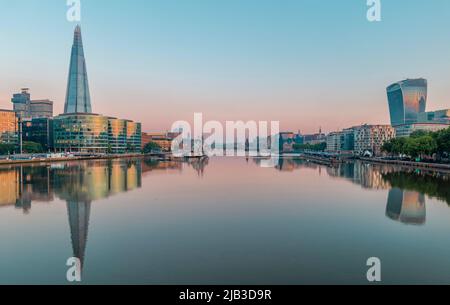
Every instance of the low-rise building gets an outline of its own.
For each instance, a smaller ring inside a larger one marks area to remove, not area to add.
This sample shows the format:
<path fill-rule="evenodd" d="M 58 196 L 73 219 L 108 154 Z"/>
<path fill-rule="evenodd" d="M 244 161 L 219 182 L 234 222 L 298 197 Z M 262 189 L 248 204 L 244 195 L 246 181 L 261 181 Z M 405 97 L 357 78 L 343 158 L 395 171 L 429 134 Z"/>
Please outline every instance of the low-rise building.
<path fill-rule="evenodd" d="M 96 114 L 86 113 L 75 113 L 73 114 L 63 114 L 54 118 L 54 146 L 56 151 L 61 151 L 85 153 L 113 153 L 117 154 L 128 153 L 139 153 L 141 150 L 141 124 L 136 122 L 108 117 Z"/>
<path fill-rule="evenodd" d="M 178 137 L 181 133 L 170 132 L 164 133 L 165 132 L 159 133 L 144 133 L 146 132 L 142 133 L 142 150 L 148 143 L 152 142 L 155 143 L 160 147 L 162 151 L 166 152 L 170 152 L 172 149 L 172 143 L 174 139 Z"/>
<path fill-rule="evenodd" d="M 326 139 L 327 145 L 326 151 L 329 152 L 341 153 L 344 152 L 353 152 L 355 148 L 355 128 L 344 129 L 343 131 L 333 132 L 327 135 Z"/>
<path fill-rule="evenodd" d="M 435 111 L 419 113 L 418 118 L 418 123 L 434 123 L 445 124 L 450 125 L 450 109 L 447 109 L 443 110 Z"/>
<path fill-rule="evenodd" d="M 408 137 L 413 133 L 417 131 L 421 131 L 434 132 L 448 128 L 450 128 L 450 124 L 437 123 L 433 123 L 429 122 L 431 123 L 422 123 L 408 124 L 400 125 L 395 127 L 396 131 L 396 136 L 399 137 Z"/>

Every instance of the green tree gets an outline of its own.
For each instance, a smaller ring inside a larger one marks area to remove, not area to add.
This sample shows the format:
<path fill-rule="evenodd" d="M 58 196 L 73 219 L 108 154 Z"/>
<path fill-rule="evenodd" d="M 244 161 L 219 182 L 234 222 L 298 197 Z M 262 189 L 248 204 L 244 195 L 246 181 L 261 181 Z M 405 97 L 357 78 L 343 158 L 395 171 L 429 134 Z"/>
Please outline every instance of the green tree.
<path fill-rule="evenodd" d="M 450 128 L 444 130 L 442 130 L 435 133 L 434 136 L 435 139 L 437 144 L 437 150 L 440 155 L 445 154 L 445 153 L 450 154 Z"/>
<path fill-rule="evenodd" d="M 33 154 L 36 153 L 42 153 L 45 151 L 40 143 L 32 142 L 23 142 L 22 149 L 23 153 Z"/>
<path fill-rule="evenodd" d="M 149 153 L 160 152 L 161 152 L 161 148 L 157 143 L 153 142 L 148 142 L 144 147 L 143 152 L 147 154 Z"/>
<path fill-rule="evenodd" d="M 0 143 L 0 155 L 4 155 L 11 154 L 15 152 L 15 146 L 11 144 L 6 144 Z"/>

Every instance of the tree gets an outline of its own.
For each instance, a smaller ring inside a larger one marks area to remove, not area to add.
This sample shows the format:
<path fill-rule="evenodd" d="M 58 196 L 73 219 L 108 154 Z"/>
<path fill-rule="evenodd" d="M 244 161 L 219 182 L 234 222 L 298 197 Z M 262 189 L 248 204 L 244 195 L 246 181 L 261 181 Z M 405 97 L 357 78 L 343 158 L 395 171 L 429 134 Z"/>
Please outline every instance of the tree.
<path fill-rule="evenodd" d="M 160 152 L 161 152 L 161 148 L 157 143 L 150 141 L 152 142 L 147 143 L 144 147 L 143 152 L 147 154 L 149 153 Z"/>
<path fill-rule="evenodd" d="M 423 155 L 430 155 L 434 154 L 437 150 L 437 144 L 435 140 L 432 136 L 428 135 L 424 136 L 423 136 L 415 138 L 408 138 L 406 142 L 405 148 L 405 152 L 410 156 L 414 158 L 420 157 Z"/>
<path fill-rule="evenodd" d="M 38 153 L 42 153 L 45 151 L 40 143 L 32 142 L 23 142 L 22 149 L 23 153 L 33 154 Z"/>
<path fill-rule="evenodd" d="M 443 130 L 441 130 L 434 134 L 434 137 L 436 141 L 437 145 L 437 149 L 438 153 L 442 155 L 445 154 L 450 154 L 450 128 Z"/>
<path fill-rule="evenodd" d="M 6 144 L 0 143 L 0 155 L 4 155 L 11 154 L 15 152 L 15 146 L 11 144 Z"/>

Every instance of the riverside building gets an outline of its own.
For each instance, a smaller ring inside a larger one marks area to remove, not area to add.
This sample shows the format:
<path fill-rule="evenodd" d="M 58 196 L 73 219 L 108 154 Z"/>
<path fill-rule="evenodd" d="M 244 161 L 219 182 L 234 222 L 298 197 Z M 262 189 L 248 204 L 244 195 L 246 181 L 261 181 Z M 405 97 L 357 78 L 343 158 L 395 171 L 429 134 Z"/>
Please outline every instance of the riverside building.
<path fill-rule="evenodd" d="M 87 153 L 99 153 L 103 154 L 108 153 L 118 154 L 129 153 L 139 153 L 141 150 L 141 124 L 130 120 L 114 118 L 98 114 L 92 113 L 91 100 L 81 32 L 81 28 L 77 26 L 74 32 L 74 37 L 71 55 L 64 113 L 54 118 L 54 145 L 56 151 Z"/>

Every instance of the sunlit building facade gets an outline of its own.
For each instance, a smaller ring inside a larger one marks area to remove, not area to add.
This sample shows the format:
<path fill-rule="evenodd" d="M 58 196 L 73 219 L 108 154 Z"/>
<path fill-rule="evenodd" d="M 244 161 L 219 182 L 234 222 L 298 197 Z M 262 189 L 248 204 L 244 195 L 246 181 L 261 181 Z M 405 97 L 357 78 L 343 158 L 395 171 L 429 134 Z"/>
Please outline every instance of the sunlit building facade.
<path fill-rule="evenodd" d="M 78 25 L 75 29 L 71 57 L 64 114 L 54 118 L 53 130 L 54 136 L 54 146 L 56 151 L 61 152 L 94 153 L 106 154 L 107 153 L 117 154 L 130 153 L 137 153 L 141 151 L 141 124 L 128 120 L 114 118 L 92 113 L 91 102 L 82 40 L 80 27 Z"/>
<path fill-rule="evenodd" d="M 125 120 L 114 118 L 108 118 L 108 139 L 109 143 L 108 150 L 109 153 L 120 154 L 127 152 L 127 121 Z"/>
<path fill-rule="evenodd" d="M 0 143 L 4 144 L 8 144 L 17 145 L 19 138 L 19 134 L 18 117 L 14 111 L 6 110 L 0 110 Z"/>
<path fill-rule="evenodd" d="M 355 135 L 354 137 L 355 153 L 359 154 L 363 154 L 367 151 L 372 153 L 374 155 L 380 155 L 382 151 L 382 147 L 384 143 L 396 137 L 396 130 L 392 126 L 388 125 L 363 125 L 354 128 Z"/>
<path fill-rule="evenodd" d="M 130 120 L 126 121 L 126 130 L 127 148 L 127 152 L 130 152 L 137 153 L 141 151 L 142 141 L 142 130 L 141 123 L 134 122 Z"/>
<path fill-rule="evenodd" d="M 387 92 L 391 119 L 391 125 L 395 127 L 396 126 L 406 124 L 412 124 L 417 122 L 419 113 L 425 112 L 427 100 L 427 80 L 423 79 L 407 79 L 393 84 L 387 88 Z"/>
<path fill-rule="evenodd" d="M 65 114 L 55 117 L 54 122 L 54 145 L 56 151 L 69 152 L 92 153 L 107 153 L 108 151 L 109 140 L 108 135 L 108 118 L 97 114 L 86 114 L 76 113 L 74 114 Z"/>

